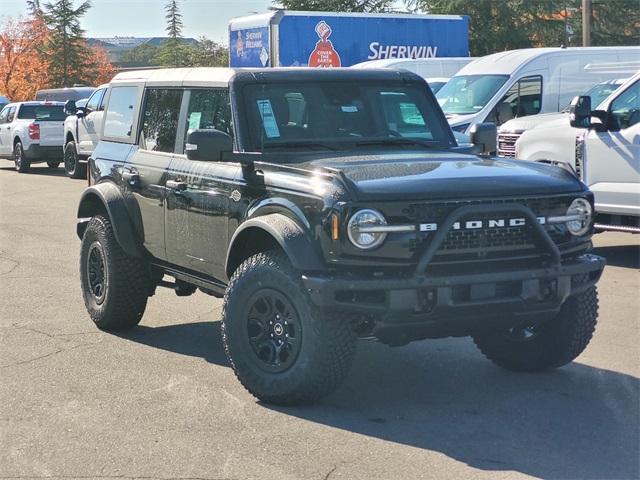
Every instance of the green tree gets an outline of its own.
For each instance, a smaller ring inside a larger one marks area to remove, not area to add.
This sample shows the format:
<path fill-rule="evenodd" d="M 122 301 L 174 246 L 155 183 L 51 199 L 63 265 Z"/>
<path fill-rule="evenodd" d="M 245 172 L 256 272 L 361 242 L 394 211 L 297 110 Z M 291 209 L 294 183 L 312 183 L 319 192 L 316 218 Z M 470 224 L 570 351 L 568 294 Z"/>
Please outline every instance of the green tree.
<path fill-rule="evenodd" d="M 149 43 L 143 43 L 123 53 L 119 59 L 120 63 L 134 63 L 142 65 L 153 65 L 157 64 L 156 58 L 159 52 L 159 48 Z"/>
<path fill-rule="evenodd" d="M 42 12 L 42 19 L 50 32 L 43 46 L 43 55 L 50 60 L 49 74 L 51 87 L 67 87 L 80 83 L 93 83 L 97 66 L 93 59 L 93 52 L 88 45 L 84 36 L 85 31 L 80 27 L 80 19 L 88 10 L 91 6 L 90 0 L 84 1 L 78 8 L 74 9 L 72 0 L 58 0 L 53 3 L 49 2 L 44 4 Z"/>
<path fill-rule="evenodd" d="M 393 8 L 394 0 L 274 0 L 273 3 L 277 8 L 284 8 L 288 10 L 301 11 L 322 11 L 345 12 L 361 12 L 380 13 L 393 12 Z"/>
<path fill-rule="evenodd" d="M 189 65 L 189 47 L 185 45 L 182 36 L 182 27 L 183 29 L 182 16 L 179 10 L 177 0 L 170 0 L 165 7 L 167 26 L 165 30 L 168 34 L 168 38 L 160 49 L 156 58 L 160 65 L 167 67 L 179 67 Z"/>
<path fill-rule="evenodd" d="M 229 49 L 225 46 L 219 44 L 205 37 L 200 37 L 197 42 L 189 46 L 189 65 L 196 67 L 212 67 L 216 66 L 221 67 L 227 67 L 229 64 Z"/>

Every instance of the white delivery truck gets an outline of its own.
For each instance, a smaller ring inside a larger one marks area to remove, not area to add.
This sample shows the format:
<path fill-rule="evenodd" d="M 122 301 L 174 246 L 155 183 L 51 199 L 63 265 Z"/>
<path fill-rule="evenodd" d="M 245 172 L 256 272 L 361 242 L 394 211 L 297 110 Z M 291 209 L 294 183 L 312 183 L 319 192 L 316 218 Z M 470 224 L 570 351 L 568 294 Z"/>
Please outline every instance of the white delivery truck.
<path fill-rule="evenodd" d="M 571 112 L 565 117 L 547 122 L 524 132 L 516 143 L 516 158 L 564 165 L 575 170 L 577 175 L 588 185 L 595 195 L 596 225 L 599 229 L 640 233 L 640 71 L 591 112 L 591 97 L 582 95 L 574 103 L 584 110 L 576 112 L 576 106 L 572 105 Z"/>
<path fill-rule="evenodd" d="M 611 69 L 612 64 L 622 65 L 627 64 L 632 68 L 640 65 L 640 47 L 582 47 L 578 48 L 534 48 L 500 52 L 480 58 L 461 69 L 436 95 L 453 129 L 466 134 L 472 126 L 478 123 L 491 122 L 501 125 L 513 118 L 560 111 L 574 98 L 598 83 L 620 77 L 620 68 Z"/>

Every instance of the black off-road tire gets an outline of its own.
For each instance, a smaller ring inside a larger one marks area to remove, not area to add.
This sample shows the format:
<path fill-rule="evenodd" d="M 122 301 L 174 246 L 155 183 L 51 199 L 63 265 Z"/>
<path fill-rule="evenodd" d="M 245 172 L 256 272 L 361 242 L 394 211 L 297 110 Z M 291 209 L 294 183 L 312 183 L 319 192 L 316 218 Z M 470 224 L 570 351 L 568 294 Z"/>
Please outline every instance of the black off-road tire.
<path fill-rule="evenodd" d="M 245 388 L 260 400 L 273 404 L 288 405 L 311 403 L 332 392 L 338 387 L 349 371 L 355 351 L 356 339 L 350 323 L 339 315 L 323 315 L 312 303 L 300 279 L 300 275 L 292 266 L 286 255 L 281 252 L 258 253 L 241 264 L 232 277 L 225 294 L 223 308 L 222 337 L 227 357 L 236 375 Z"/>
<path fill-rule="evenodd" d="M 80 273 L 82 290 L 85 304 L 90 316 L 98 328 L 106 330 L 126 329 L 136 326 L 140 321 L 145 310 L 150 289 L 150 275 L 145 261 L 128 255 L 122 249 L 117 242 L 110 221 L 101 214 L 92 218 L 88 223 L 81 242 Z"/>
<path fill-rule="evenodd" d="M 24 153 L 24 149 L 22 144 L 19 140 L 14 146 L 14 158 L 15 166 L 16 170 L 20 173 L 28 173 L 30 169 L 31 163 L 29 159 L 25 157 Z"/>
<path fill-rule="evenodd" d="M 598 312 L 598 302 L 596 286 L 592 286 L 582 293 L 569 297 L 565 302 L 556 318 L 534 327 L 519 329 L 513 329 L 507 332 L 486 332 L 474 336 L 474 341 L 482 353 L 495 364 L 509 370 L 523 372 L 534 372 L 547 371 L 568 364 L 581 354 L 591 340 L 596 327 Z"/>
<path fill-rule="evenodd" d="M 50 162 L 47 162 L 47 166 L 52 169 L 57 169 L 59 166 L 61 162 L 52 161 L 48 161 Z"/>
<path fill-rule="evenodd" d="M 78 161 L 78 157 L 76 149 L 76 145 L 74 141 L 70 141 L 65 144 L 64 151 L 64 164 L 65 170 L 69 178 L 76 179 L 81 179 L 86 178 L 86 168 L 81 168 L 85 165 Z"/>

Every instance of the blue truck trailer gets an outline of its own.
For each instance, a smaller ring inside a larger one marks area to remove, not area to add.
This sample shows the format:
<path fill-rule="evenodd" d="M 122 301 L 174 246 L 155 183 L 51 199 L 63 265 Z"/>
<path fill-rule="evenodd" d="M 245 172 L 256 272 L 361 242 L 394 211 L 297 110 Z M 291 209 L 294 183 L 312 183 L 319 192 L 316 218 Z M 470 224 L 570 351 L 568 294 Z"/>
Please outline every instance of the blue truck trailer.
<path fill-rule="evenodd" d="M 267 67 L 290 66 L 333 67 L 347 67 L 364 61 L 397 58 L 465 57 L 469 55 L 468 46 L 468 17 L 455 15 L 380 14 L 317 12 L 279 11 L 233 18 L 229 24 L 230 67 Z"/>

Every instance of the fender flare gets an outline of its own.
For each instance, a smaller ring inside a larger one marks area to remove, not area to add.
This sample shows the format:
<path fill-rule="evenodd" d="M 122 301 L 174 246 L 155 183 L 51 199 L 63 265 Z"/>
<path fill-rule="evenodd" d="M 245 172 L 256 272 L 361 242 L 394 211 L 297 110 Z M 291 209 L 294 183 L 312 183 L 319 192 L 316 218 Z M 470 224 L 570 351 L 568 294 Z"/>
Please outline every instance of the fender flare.
<path fill-rule="evenodd" d="M 78 208 L 77 216 L 78 220 L 77 229 L 78 238 L 82 239 L 84 231 L 89 221 L 94 215 L 105 212 L 112 224 L 116 239 L 121 248 L 130 256 L 143 257 L 143 228 L 137 205 L 133 199 L 128 202 L 118 187 L 114 184 L 105 182 L 87 188 L 82 194 Z"/>
<path fill-rule="evenodd" d="M 262 230 L 272 237 L 281 247 L 297 270 L 302 271 L 317 271 L 327 269 L 318 253 L 317 248 L 311 241 L 307 232 L 297 223 L 292 219 L 280 213 L 274 213 L 253 218 L 241 224 L 239 228 L 235 231 L 230 241 L 225 264 L 225 269 L 229 278 L 233 273 L 230 269 L 236 255 L 238 243 L 252 229 L 258 229 Z"/>

